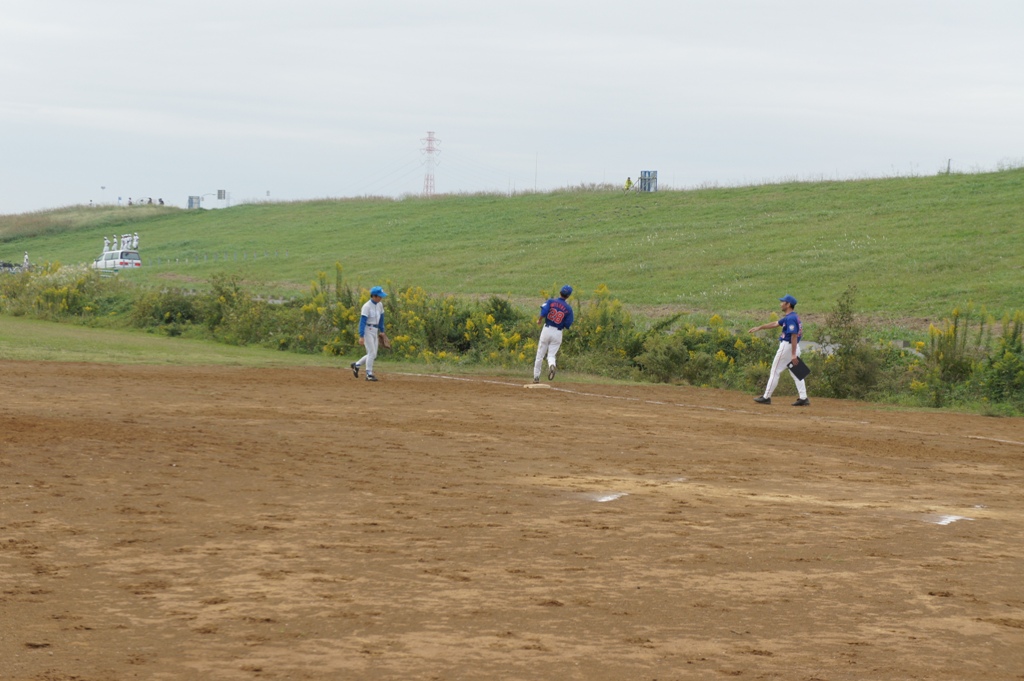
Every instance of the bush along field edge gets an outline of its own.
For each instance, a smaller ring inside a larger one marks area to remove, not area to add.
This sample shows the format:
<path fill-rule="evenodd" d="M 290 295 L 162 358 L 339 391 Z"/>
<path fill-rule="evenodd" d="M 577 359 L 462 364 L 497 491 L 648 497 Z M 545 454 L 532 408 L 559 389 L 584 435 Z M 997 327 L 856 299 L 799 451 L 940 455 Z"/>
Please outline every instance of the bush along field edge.
<path fill-rule="evenodd" d="M 304 295 L 289 301 L 271 301 L 234 275 L 215 274 L 203 292 L 141 287 L 123 277 L 104 277 L 94 270 L 51 263 L 33 270 L 0 276 L 0 313 L 95 326 L 138 328 L 166 335 L 272 348 L 282 351 L 348 356 L 361 354 L 357 334 L 360 309 L 370 292 L 347 282 L 338 263 L 332 276 L 319 271 Z M 956 308 L 938 325 L 930 326 L 926 340 L 906 345 L 868 338 L 855 313 L 857 287 L 849 286 L 808 340 L 815 341 L 802 358 L 812 370 L 811 391 L 815 396 L 866 400 L 915 406 L 959 408 L 995 415 L 1024 415 L 1024 312 L 1017 311 L 997 321 L 982 310 Z M 684 313 L 641 323 L 604 286 L 572 298 L 577 318 L 561 349 L 560 368 L 610 378 L 761 392 L 778 343 L 773 332 L 756 335 L 729 329 L 717 314 L 700 326 Z M 481 365 L 529 372 L 537 349 L 536 311 L 521 309 L 498 295 L 485 300 L 468 300 L 386 282 L 385 314 L 394 358 L 444 367 Z M 780 392 L 792 391 L 791 382 L 781 381 Z M 557 284 L 541 295 L 554 295 Z"/>

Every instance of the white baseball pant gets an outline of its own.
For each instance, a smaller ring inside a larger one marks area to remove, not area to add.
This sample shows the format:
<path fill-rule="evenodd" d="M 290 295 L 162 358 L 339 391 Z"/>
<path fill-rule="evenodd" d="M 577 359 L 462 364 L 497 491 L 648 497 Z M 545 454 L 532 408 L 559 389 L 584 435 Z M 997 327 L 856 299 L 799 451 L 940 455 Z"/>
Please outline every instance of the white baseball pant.
<path fill-rule="evenodd" d="M 365 365 L 367 375 L 373 375 L 373 367 L 374 361 L 378 353 L 378 345 L 379 341 L 378 332 L 378 328 L 367 326 L 365 330 L 364 341 L 364 347 L 367 353 L 355 363 L 358 367 Z"/>
<path fill-rule="evenodd" d="M 781 341 L 772 365 L 767 386 L 764 393 L 764 398 L 770 398 L 776 388 L 780 376 L 783 371 L 788 371 L 787 364 L 792 360 L 792 347 L 790 342 L 786 341 Z M 804 380 L 798 380 L 794 375 L 793 377 L 798 393 L 799 399 L 807 399 L 806 385 Z M 799 358 L 801 353 L 800 348 L 798 343 L 796 353 Z"/>
<path fill-rule="evenodd" d="M 556 366 L 556 356 L 562 342 L 562 330 L 553 326 L 545 325 L 541 332 L 539 340 L 534 369 L 534 378 L 539 379 L 541 375 L 543 365 L 543 361 L 546 356 L 549 366 Z"/>

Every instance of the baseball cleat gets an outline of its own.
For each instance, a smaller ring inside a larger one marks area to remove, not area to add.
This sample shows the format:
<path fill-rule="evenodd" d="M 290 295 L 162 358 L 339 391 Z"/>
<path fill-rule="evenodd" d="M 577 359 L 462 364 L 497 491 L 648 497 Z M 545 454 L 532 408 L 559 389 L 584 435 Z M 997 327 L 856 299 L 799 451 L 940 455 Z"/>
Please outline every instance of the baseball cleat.
<path fill-rule="evenodd" d="M 753 399 L 755 402 L 760 404 L 771 405 L 771 398 L 760 396 Z"/>
<path fill-rule="evenodd" d="M 810 402 L 808 398 L 801 398 L 793 402 L 791 406 L 809 406 Z"/>
<path fill-rule="evenodd" d="M 538 377 L 534 377 L 533 382 L 535 384 L 539 383 L 540 382 L 540 378 Z"/>
<path fill-rule="evenodd" d="M 367 374 L 365 379 L 366 381 L 377 382 L 378 380 L 376 376 L 372 374 Z"/>
<path fill-rule="evenodd" d="M 359 378 L 359 366 L 355 363 L 351 363 L 350 366 L 351 369 L 355 378 Z"/>
<path fill-rule="evenodd" d="M 548 377 L 549 380 L 553 380 L 555 376 L 556 372 L 556 366 L 554 365 L 549 366 Z"/>

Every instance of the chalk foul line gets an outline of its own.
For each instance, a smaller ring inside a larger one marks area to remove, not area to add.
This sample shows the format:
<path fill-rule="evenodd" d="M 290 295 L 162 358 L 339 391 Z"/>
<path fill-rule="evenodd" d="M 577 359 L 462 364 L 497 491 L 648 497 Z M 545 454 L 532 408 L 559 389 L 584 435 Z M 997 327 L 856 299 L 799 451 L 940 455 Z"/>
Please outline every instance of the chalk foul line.
<path fill-rule="evenodd" d="M 558 387 L 548 384 L 553 391 L 574 395 L 663 406 L 679 407 L 679 408 L 741 414 L 753 414 L 764 413 L 755 411 L 677 402 L 670 402 L 633 397 L 610 395 Z M 479 383 L 511 387 L 520 387 L 524 383 L 490 379 L 463 377 L 440 374 L 431 374 L 395 372 L 399 375 L 475 383 Z M 958 435 L 964 438 L 969 439 L 987 441 L 1024 447 L 1024 442 L 976 435 Z M 818 420 L 869 425 L 870 421 L 846 419 L 839 419 L 831 417 L 811 417 Z M 922 434 L 944 437 L 949 437 L 948 434 L 935 432 Z"/>

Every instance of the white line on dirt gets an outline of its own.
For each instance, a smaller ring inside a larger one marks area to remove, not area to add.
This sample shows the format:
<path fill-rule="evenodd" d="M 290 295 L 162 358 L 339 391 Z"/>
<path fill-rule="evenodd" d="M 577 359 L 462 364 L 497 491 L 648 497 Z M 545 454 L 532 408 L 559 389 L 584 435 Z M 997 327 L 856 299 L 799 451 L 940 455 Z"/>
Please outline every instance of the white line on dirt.
<path fill-rule="evenodd" d="M 689 409 L 713 411 L 741 414 L 749 414 L 764 413 L 749 410 L 735 409 L 685 403 L 669 402 L 632 397 L 611 395 L 581 391 L 558 387 L 548 384 L 553 391 L 582 396 L 641 403 L 646 404 L 677 407 Z M 520 387 L 524 383 L 445 375 L 395 372 L 399 375 L 505 386 L 512 387 Z M 1019 446 L 1024 446 L 1024 442 L 973 435 L 958 435 L 967 439 L 981 440 Z M 811 417 L 816 420 L 869 425 L 870 421 L 843 419 L 831 417 Z M 946 437 L 951 435 L 935 432 L 922 432 L 919 434 Z"/>
<path fill-rule="evenodd" d="M 966 438 L 972 439 L 983 440 L 1015 445 L 1024 446 L 1024 442 L 1015 441 L 981 436 L 967 435 Z"/>

